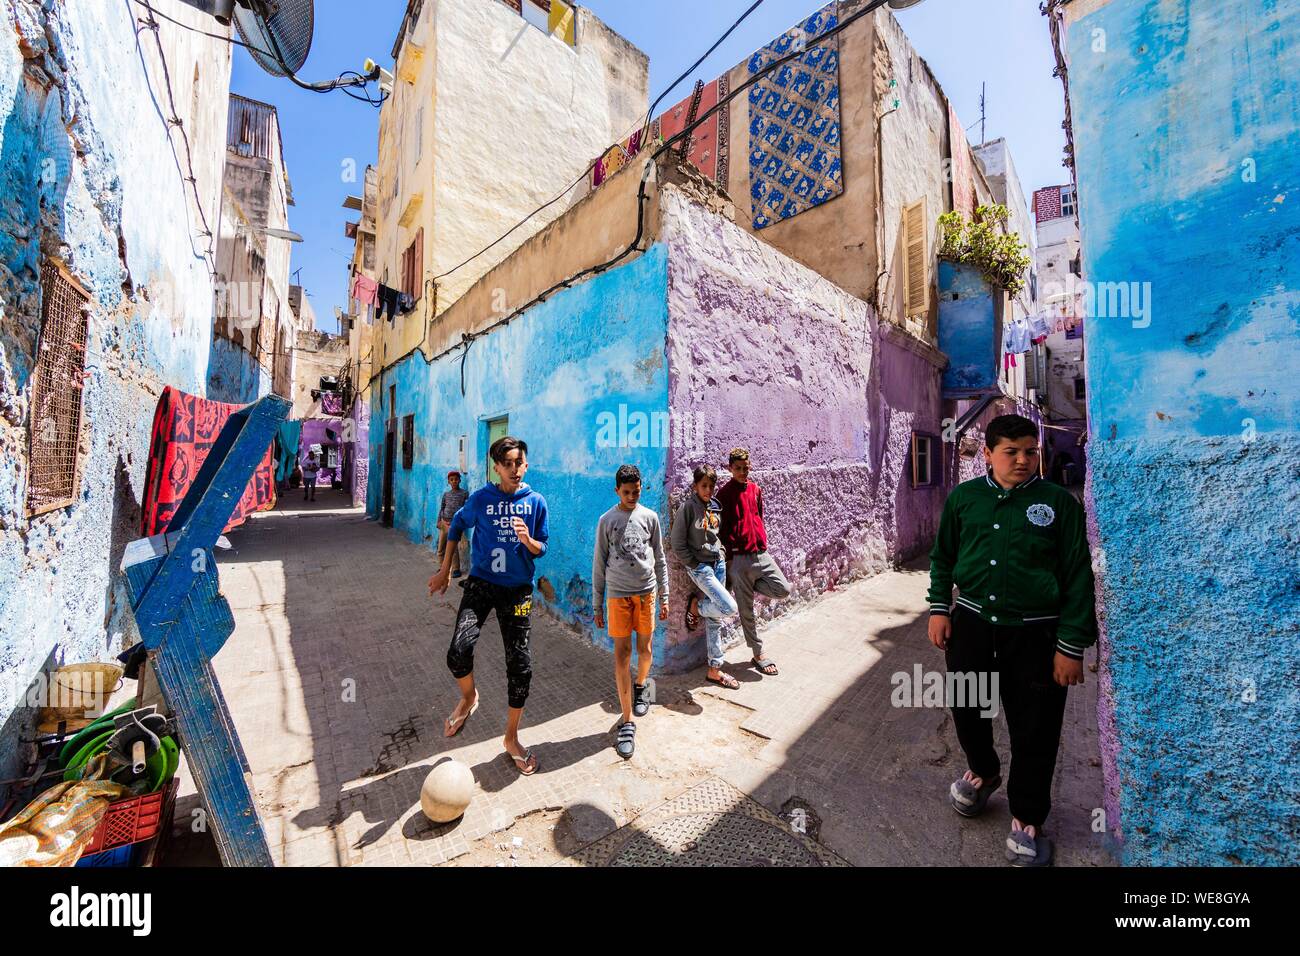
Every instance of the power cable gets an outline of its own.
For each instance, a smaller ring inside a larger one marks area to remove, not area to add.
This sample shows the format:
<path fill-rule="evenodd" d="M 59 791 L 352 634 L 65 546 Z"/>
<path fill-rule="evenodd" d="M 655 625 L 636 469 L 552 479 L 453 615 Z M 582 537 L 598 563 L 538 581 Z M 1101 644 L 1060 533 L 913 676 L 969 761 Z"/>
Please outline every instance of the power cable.
<path fill-rule="evenodd" d="M 380 377 L 418 351 L 428 365 L 458 348 L 468 348 L 473 341 L 505 325 L 535 305 L 545 301 L 552 294 L 590 275 L 599 274 L 616 265 L 636 250 L 644 234 L 644 205 L 646 197 L 646 184 L 657 159 L 676 145 L 747 89 L 787 63 L 803 56 L 811 49 L 838 35 L 854 23 L 885 5 L 889 0 L 874 0 L 870 4 L 840 21 L 837 25 L 811 40 L 803 47 L 776 59 L 752 75 L 678 133 L 666 140 L 651 156 L 644 168 L 638 194 L 637 233 L 631 244 L 618 255 L 600 264 L 583 270 L 557 283 L 501 319 L 473 333 L 463 333 L 461 341 L 432 356 L 424 356 L 423 341 L 380 369 L 376 375 Z M 466 393 L 462 381 L 462 396 Z"/>
<path fill-rule="evenodd" d="M 146 0 L 131 0 L 150 13 L 192 32 L 239 46 L 269 58 L 280 65 L 291 82 L 308 91 L 322 93 L 341 90 L 354 99 L 366 102 L 377 108 L 389 97 L 382 89 L 378 100 L 371 96 L 366 86 L 379 75 L 367 76 L 351 70 L 343 72 L 334 80 L 313 84 L 300 80 L 288 66 L 273 36 L 267 34 L 275 50 L 268 51 L 228 35 L 224 35 L 204 30 L 181 21 L 157 10 Z M 354 86 L 367 90 L 363 96 L 353 92 L 348 88 Z"/>
<path fill-rule="evenodd" d="M 643 123 L 642 130 L 643 141 L 648 132 L 653 117 L 657 108 L 671 91 L 691 76 L 698 67 L 729 38 L 734 31 L 755 11 L 760 7 L 765 0 L 756 0 L 706 52 L 664 90 L 651 106 Z"/>
<path fill-rule="evenodd" d="M 434 277 L 434 282 L 456 272 L 498 245 L 541 212 L 558 202 L 590 175 L 603 155 L 591 162 L 577 178 L 554 197 L 528 214 L 495 240 L 452 268 Z M 668 94 L 692 74 L 765 0 L 756 0 L 700 58 L 685 72 L 664 89 L 647 112 L 644 120 L 638 125 L 641 130 L 643 144 L 656 109 Z"/>
<path fill-rule="evenodd" d="M 149 20 L 141 21 L 144 29 L 150 30 L 154 37 L 162 70 L 168 101 L 172 116 L 166 119 L 168 126 L 178 128 L 184 145 L 188 175 L 182 177 L 190 186 L 193 193 L 198 214 L 203 227 L 202 236 L 209 239 L 207 252 L 205 257 L 211 277 L 215 281 L 217 277 L 215 253 L 212 247 L 213 233 L 207 221 L 198 189 L 189 137 L 178 114 L 171 83 L 170 74 L 159 32 L 160 25 L 153 15 L 153 8 L 147 4 L 143 4 L 149 11 Z M 170 130 L 167 138 L 171 139 Z"/>

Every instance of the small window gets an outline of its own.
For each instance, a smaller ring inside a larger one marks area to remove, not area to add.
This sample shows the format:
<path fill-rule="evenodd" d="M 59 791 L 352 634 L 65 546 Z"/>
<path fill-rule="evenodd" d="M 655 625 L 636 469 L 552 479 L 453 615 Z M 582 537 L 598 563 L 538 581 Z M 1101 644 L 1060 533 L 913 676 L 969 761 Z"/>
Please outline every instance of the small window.
<path fill-rule="evenodd" d="M 909 317 L 928 313 L 930 284 L 928 254 L 926 201 L 922 199 L 904 210 L 903 214 L 905 315 Z"/>
<path fill-rule="evenodd" d="M 942 469 L 939 454 L 940 445 L 936 436 L 920 433 L 912 433 L 912 476 L 914 488 L 931 487 L 940 484 Z"/>
<path fill-rule="evenodd" d="M 1082 377 L 1076 377 L 1074 380 L 1074 397 L 1076 401 L 1082 401 L 1086 400 L 1086 394 L 1085 379 Z"/>
<path fill-rule="evenodd" d="M 1061 213 L 1062 217 L 1073 216 L 1076 214 L 1075 192 L 1073 186 L 1067 186 L 1061 188 Z"/>
<path fill-rule="evenodd" d="M 414 415 L 410 414 L 403 417 L 402 422 L 402 466 L 404 470 L 412 470 L 414 455 Z"/>
<path fill-rule="evenodd" d="M 35 363 L 29 429 L 29 469 L 27 493 L 27 513 L 33 516 L 68 506 L 76 499 L 78 483 L 77 462 L 81 427 L 89 296 L 58 264 L 48 260 L 41 266 L 42 320 Z"/>

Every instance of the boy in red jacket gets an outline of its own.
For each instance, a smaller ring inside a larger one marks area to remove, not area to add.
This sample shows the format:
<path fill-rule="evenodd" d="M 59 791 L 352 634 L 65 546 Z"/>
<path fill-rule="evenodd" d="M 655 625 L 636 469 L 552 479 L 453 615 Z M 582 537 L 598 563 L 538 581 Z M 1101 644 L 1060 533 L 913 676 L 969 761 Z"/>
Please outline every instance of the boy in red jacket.
<path fill-rule="evenodd" d="M 774 676 L 779 672 L 774 661 L 764 655 L 762 642 L 757 633 L 753 602 L 755 593 L 779 600 L 790 596 L 790 585 L 767 550 L 767 539 L 763 518 L 762 489 L 749 480 L 750 460 L 748 450 L 735 447 L 730 453 L 728 468 L 733 478 L 715 494 L 721 508 L 721 540 L 727 552 L 727 572 L 728 584 L 735 597 L 745 639 L 752 652 L 752 663 L 763 675 Z"/>

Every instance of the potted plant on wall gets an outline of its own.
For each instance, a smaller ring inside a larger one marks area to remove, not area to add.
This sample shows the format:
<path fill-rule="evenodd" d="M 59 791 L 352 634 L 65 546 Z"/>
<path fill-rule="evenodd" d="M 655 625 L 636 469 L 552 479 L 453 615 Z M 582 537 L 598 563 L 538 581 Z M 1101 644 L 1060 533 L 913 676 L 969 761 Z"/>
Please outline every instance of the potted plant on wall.
<path fill-rule="evenodd" d="M 976 210 L 974 218 L 969 220 L 956 211 L 943 214 L 938 220 L 942 237 L 939 257 L 978 269 L 992 287 L 1003 290 L 1014 297 L 1023 290 L 1026 272 L 1031 264 L 1024 241 L 1016 234 L 1002 231 L 1009 218 L 1009 210 L 1003 205 L 982 205 Z"/>
<path fill-rule="evenodd" d="M 1024 288 L 1025 274 L 1031 263 L 1024 243 L 1018 235 L 1002 231 L 1009 218 L 1009 211 L 1002 205 L 980 206 L 971 220 L 954 211 L 938 218 L 942 238 L 939 253 L 939 347 L 950 359 L 943 378 L 944 398 L 967 398 L 994 393 L 997 389 L 1002 317 L 1006 295 L 1017 296 Z"/>

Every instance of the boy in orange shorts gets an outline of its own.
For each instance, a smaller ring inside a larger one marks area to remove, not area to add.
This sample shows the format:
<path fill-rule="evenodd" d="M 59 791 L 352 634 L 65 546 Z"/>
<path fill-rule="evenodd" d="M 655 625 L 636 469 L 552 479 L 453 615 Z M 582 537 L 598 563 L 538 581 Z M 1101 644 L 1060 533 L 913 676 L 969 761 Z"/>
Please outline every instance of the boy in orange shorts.
<path fill-rule="evenodd" d="M 626 760 L 634 754 L 636 725 L 631 718 L 647 714 L 653 699 L 647 682 L 652 662 L 652 643 L 656 592 L 659 597 L 659 621 L 668 619 L 667 567 L 658 513 L 640 505 L 641 474 L 634 465 L 622 465 L 616 475 L 616 490 L 620 502 L 604 514 L 598 522 L 593 560 L 593 603 L 596 628 L 603 628 L 608 607 L 608 632 L 614 644 L 616 681 L 622 712 L 615 749 Z M 637 678 L 634 685 L 630 673 L 632 631 L 637 633 Z"/>

